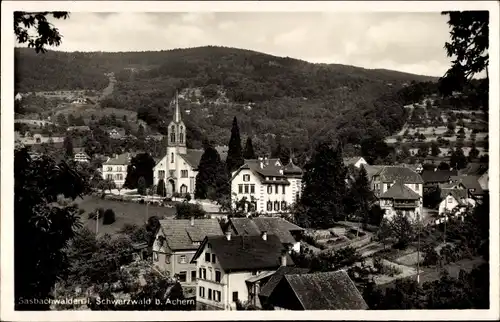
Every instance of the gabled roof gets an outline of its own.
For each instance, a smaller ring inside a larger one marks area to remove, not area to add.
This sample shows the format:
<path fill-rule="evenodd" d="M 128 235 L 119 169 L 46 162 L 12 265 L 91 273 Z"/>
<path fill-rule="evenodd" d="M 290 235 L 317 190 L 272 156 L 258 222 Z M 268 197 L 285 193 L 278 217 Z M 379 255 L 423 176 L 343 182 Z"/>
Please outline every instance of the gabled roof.
<path fill-rule="evenodd" d="M 349 165 L 354 165 L 361 159 L 365 160 L 360 156 L 356 156 L 354 157 L 347 157 L 343 158 L 343 161 L 344 165 L 348 166 Z"/>
<path fill-rule="evenodd" d="M 424 170 L 421 175 L 422 179 L 423 179 L 424 183 L 442 183 L 449 182 L 450 177 L 455 176 L 459 173 L 455 170 L 438 170 L 434 171 L 430 170 Z"/>
<path fill-rule="evenodd" d="M 168 219 L 160 220 L 160 224 L 162 232 L 165 237 L 168 247 L 174 251 L 179 250 L 194 250 L 198 249 L 200 243 L 204 240 L 206 236 L 219 236 L 224 235 L 217 219 L 194 219 L 194 225 L 191 227 L 191 220 L 187 219 L 174 219 L 170 218 Z"/>
<path fill-rule="evenodd" d="M 111 157 L 106 161 L 102 164 L 105 165 L 129 165 L 130 163 L 131 158 L 133 158 L 135 154 L 133 153 L 124 153 L 122 154 L 114 156 L 116 157 Z"/>
<path fill-rule="evenodd" d="M 279 171 L 284 169 L 280 160 L 277 158 L 274 159 L 265 159 L 261 160 L 257 159 L 249 159 L 245 160 L 244 166 L 247 165 L 249 169 L 263 176 L 276 177 L 284 177 L 284 174 Z M 275 165 L 279 162 L 280 165 Z M 261 166 L 262 163 L 262 168 Z"/>
<path fill-rule="evenodd" d="M 254 218 L 231 218 L 230 223 L 238 235 L 247 235 L 260 236 L 263 231 L 267 232 L 269 234 L 278 236 L 281 242 L 285 244 L 292 244 L 296 242 L 295 238 L 291 235 L 290 231 L 300 231 L 304 229 L 279 217 L 258 217 Z"/>
<path fill-rule="evenodd" d="M 207 243 L 210 244 L 211 250 L 216 256 L 222 269 L 226 271 L 240 271 L 263 270 L 269 269 L 274 270 L 280 267 L 281 263 L 281 256 L 285 249 L 278 237 L 274 235 L 267 235 L 267 240 L 263 240 L 261 236 L 232 236 L 228 241 L 226 236 L 207 236 L 203 243 L 191 261 L 195 261 Z M 292 258 L 287 253 L 287 265 L 292 266 L 294 265 Z"/>
<path fill-rule="evenodd" d="M 418 194 L 406 186 L 402 183 L 398 181 L 388 189 L 385 193 L 380 196 L 381 199 L 385 199 L 408 200 L 416 200 L 420 199 L 420 198 L 419 194 Z"/>
<path fill-rule="evenodd" d="M 290 161 L 283 169 L 285 175 L 302 175 L 303 172 L 301 168 L 295 165 L 291 159 Z"/>
<path fill-rule="evenodd" d="M 475 175 L 479 176 L 485 173 L 488 169 L 488 163 L 473 162 L 469 162 L 465 168 L 458 171 L 460 175 Z"/>
<path fill-rule="evenodd" d="M 337 271 L 335 272 L 326 272 L 307 274 L 295 274 L 285 275 L 281 282 L 286 282 L 288 283 L 303 306 L 304 310 L 362 310 L 369 309 L 361 294 L 345 271 Z"/>
<path fill-rule="evenodd" d="M 381 182 L 395 182 L 399 181 L 408 184 L 422 184 L 423 182 L 422 177 L 418 173 L 411 169 L 407 167 L 399 166 L 384 166 L 381 170 L 375 173 L 374 176 L 379 176 Z"/>
<path fill-rule="evenodd" d="M 441 192 L 441 198 L 444 199 L 449 195 L 453 196 L 453 197 L 458 203 L 462 205 L 466 205 L 468 203 L 466 202 L 467 196 L 467 191 L 463 189 L 442 189 Z"/>
<path fill-rule="evenodd" d="M 362 167 L 366 170 L 369 181 L 371 181 L 374 175 L 376 174 L 384 168 L 384 166 L 377 165 L 373 165 L 363 164 Z"/>
<path fill-rule="evenodd" d="M 205 151 L 201 150 L 188 149 L 186 154 L 180 154 L 180 155 L 193 169 L 197 169 L 202 156 L 204 152 Z"/>
<path fill-rule="evenodd" d="M 475 190 L 470 192 L 475 195 L 479 195 L 483 193 L 483 190 L 478 180 L 480 178 L 477 176 L 453 176 L 449 178 L 452 183 L 459 183 L 463 184 L 466 188 L 467 189 L 473 189 Z"/>
<path fill-rule="evenodd" d="M 265 297 L 269 297 L 283 277 L 284 275 L 289 274 L 305 274 L 311 271 L 307 268 L 293 267 L 285 266 L 281 266 L 273 275 L 265 285 L 260 289 L 259 296 Z"/>

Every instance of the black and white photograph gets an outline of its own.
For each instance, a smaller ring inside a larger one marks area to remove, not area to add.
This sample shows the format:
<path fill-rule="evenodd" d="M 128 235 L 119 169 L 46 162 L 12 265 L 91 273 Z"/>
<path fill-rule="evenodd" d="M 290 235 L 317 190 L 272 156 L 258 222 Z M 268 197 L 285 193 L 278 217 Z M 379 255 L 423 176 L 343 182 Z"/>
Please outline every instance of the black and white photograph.
<path fill-rule="evenodd" d="M 412 319 L 411 312 L 426 312 L 418 319 L 460 318 L 466 309 L 470 319 L 499 319 L 498 265 L 498 131 L 499 23 L 498 2 L 306 2 L 226 2 L 42 1 L 38 2 L 2 1 L 2 160 L 1 183 L 2 228 L 1 304 L 2 320 L 103 320 L 186 319 L 248 318 L 293 320 L 333 318 L 352 319 Z M 299 311 L 324 311 L 318 317 Z"/>

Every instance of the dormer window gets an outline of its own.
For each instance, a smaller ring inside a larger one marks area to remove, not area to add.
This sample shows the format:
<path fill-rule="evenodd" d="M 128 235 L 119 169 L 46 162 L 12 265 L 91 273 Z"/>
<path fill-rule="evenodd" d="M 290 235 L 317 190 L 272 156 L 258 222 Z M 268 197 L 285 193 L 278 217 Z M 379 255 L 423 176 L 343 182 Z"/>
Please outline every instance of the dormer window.
<path fill-rule="evenodd" d="M 250 175 L 248 174 L 244 174 L 243 177 L 243 181 L 246 182 L 250 181 Z"/>

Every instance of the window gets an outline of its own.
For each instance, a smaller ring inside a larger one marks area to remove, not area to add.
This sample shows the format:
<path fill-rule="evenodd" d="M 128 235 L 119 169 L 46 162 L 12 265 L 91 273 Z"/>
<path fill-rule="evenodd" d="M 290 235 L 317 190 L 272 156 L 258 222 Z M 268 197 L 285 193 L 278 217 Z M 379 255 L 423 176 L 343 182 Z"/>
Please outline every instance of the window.
<path fill-rule="evenodd" d="M 451 196 L 447 198 L 447 202 L 449 203 L 453 203 L 453 199 Z"/>
<path fill-rule="evenodd" d="M 181 125 L 180 129 L 180 133 L 179 140 L 180 143 L 183 143 L 183 136 L 184 138 L 183 132 L 183 128 Z"/>
<path fill-rule="evenodd" d="M 274 203 L 274 209 L 275 211 L 279 211 L 279 203 L 280 202 L 276 201 Z"/>
<path fill-rule="evenodd" d="M 272 192 L 272 187 L 273 186 L 269 185 L 268 184 L 267 189 L 268 194 L 271 194 Z"/>
<path fill-rule="evenodd" d="M 194 281 L 196 281 L 196 271 L 194 270 L 195 271 L 191 271 L 191 279 L 192 283 Z"/>
<path fill-rule="evenodd" d="M 171 163 L 174 163 L 174 153 L 171 153 Z"/>
<path fill-rule="evenodd" d="M 267 203 L 267 209 L 268 211 L 272 211 L 272 203 L 273 202 L 269 201 Z"/>
<path fill-rule="evenodd" d="M 249 185 L 247 184 L 244 185 L 244 190 L 245 194 L 248 194 L 249 192 Z"/>
<path fill-rule="evenodd" d="M 179 282 L 186 282 L 187 276 L 187 272 L 185 271 L 181 271 L 178 276 Z"/>
<path fill-rule="evenodd" d="M 243 174 L 243 181 L 246 182 L 250 181 L 250 175 L 249 174 L 245 174 L 244 176 Z"/>
<path fill-rule="evenodd" d="M 275 194 L 278 194 L 279 192 L 279 186 L 277 185 L 275 185 Z"/>
<path fill-rule="evenodd" d="M 237 302 L 238 300 L 238 292 L 233 292 L 232 295 L 232 300 L 233 302 Z"/>
<path fill-rule="evenodd" d="M 153 260 L 156 262 L 159 260 L 158 255 L 157 251 L 156 253 L 155 251 L 153 254 Z"/>
<path fill-rule="evenodd" d="M 221 282 L 221 272 L 217 270 L 215 272 L 215 281 L 219 283 Z"/>
<path fill-rule="evenodd" d="M 116 171 L 119 172 L 123 171 L 122 170 L 122 168 L 121 167 L 117 167 Z"/>
<path fill-rule="evenodd" d="M 205 260 L 206 262 L 210 262 L 211 260 L 211 256 L 210 255 L 212 254 L 208 253 L 205 253 Z"/>
<path fill-rule="evenodd" d="M 212 289 L 208 289 L 208 300 L 212 300 Z"/>
<path fill-rule="evenodd" d="M 240 184 L 238 186 L 238 193 L 242 194 L 243 192 L 243 186 L 244 185 Z"/>
<path fill-rule="evenodd" d="M 187 262 L 186 259 L 186 255 L 181 255 L 179 258 L 179 263 L 184 264 Z"/>
<path fill-rule="evenodd" d="M 420 187 L 420 185 L 419 184 L 415 184 L 416 190 L 419 191 Z"/>
<path fill-rule="evenodd" d="M 286 187 L 284 184 L 282 187 L 282 194 L 286 194 Z"/>
<path fill-rule="evenodd" d="M 173 178 L 175 175 L 175 170 L 169 170 L 169 177 Z"/>
<path fill-rule="evenodd" d="M 112 180 L 113 179 L 113 175 L 111 174 L 107 174 L 106 177 L 107 179 Z"/>
<path fill-rule="evenodd" d="M 216 255 L 214 254 L 212 254 L 211 260 L 212 258 L 212 263 L 216 263 Z"/>
<path fill-rule="evenodd" d="M 170 264 L 170 255 L 165 255 L 165 262 L 166 264 Z"/>
<path fill-rule="evenodd" d="M 255 186 L 256 185 L 252 184 L 250 186 L 250 193 L 253 194 L 255 193 Z"/>
<path fill-rule="evenodd" d="M 122 174 L 116 174 L 115 176 L 115 180 L 122 180 L 123 178 Z"/>
<path fill-rule="evenodd" d="M 214 297 L 214 301 L 219 302 L 221 301 L 221 292 L 219 291 L 215 291 L 214 289 L 213 293 Z"/>
<path fill-rule="evenodd" d="M 187 178 L 188 176 L 188 170 L 181 170 L 181 177 L 183 178 Z"/>
<path fill-rule="evenodd" d="M 159 169 L 158 174 L 159 179 L 164 179 L 165 177 L 165 172 L 164 170 L 160 170 Z"/>
<path fill-rule="evenodd" d="M 205 296 L 205 288 L 201 286 L 199 288 L 199 296 L 202 298 L 206 297 Z"/>
<path fill-rule="evenodd" d="M 107 171 L 110 172 L 114 171 L 113 170 L 112 167 L 107 167 Z"/>
<path fill-rule="evenodd" d="M 175 141 L 175 126 L 173 126 L 171 127 L 171 131 L 170 138 L 172 143 L 176 142 Z"/>
<path fill-rule="evenodd" d="M 281 204 L 281 209 L 284 210 L 286 209 L 287 205 L 286 201 L 282 201 Z"/>

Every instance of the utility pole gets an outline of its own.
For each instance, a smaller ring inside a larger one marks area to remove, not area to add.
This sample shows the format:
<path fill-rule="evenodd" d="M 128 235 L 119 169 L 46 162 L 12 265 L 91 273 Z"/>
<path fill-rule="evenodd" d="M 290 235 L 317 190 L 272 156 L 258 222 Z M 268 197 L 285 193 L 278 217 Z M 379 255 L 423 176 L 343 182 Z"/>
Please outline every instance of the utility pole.
<path fill-rule="evenodd" d="M 149 202 L 148 198 L 149 194 L 149 188 L 146 188 L 146 206 L 145 219 L 145 223 L 147 223 L 148 219 L 148 208 Z"/>
<path fill-rule="evenodd" d="M 421 220 L 420 213 L 417 213 L 417 226 L 418 224 L 417 231 L 418 236 L 417 255 L 417 284 L 421 283 L 420 282 L 420 238 L 421 224 Z"/>
<path fill-rule="evenodd" d="M 100 212 L 101 211 L 97 210 L 96 215 L 96 236 L 98 233 L 98 227 Z"/>

